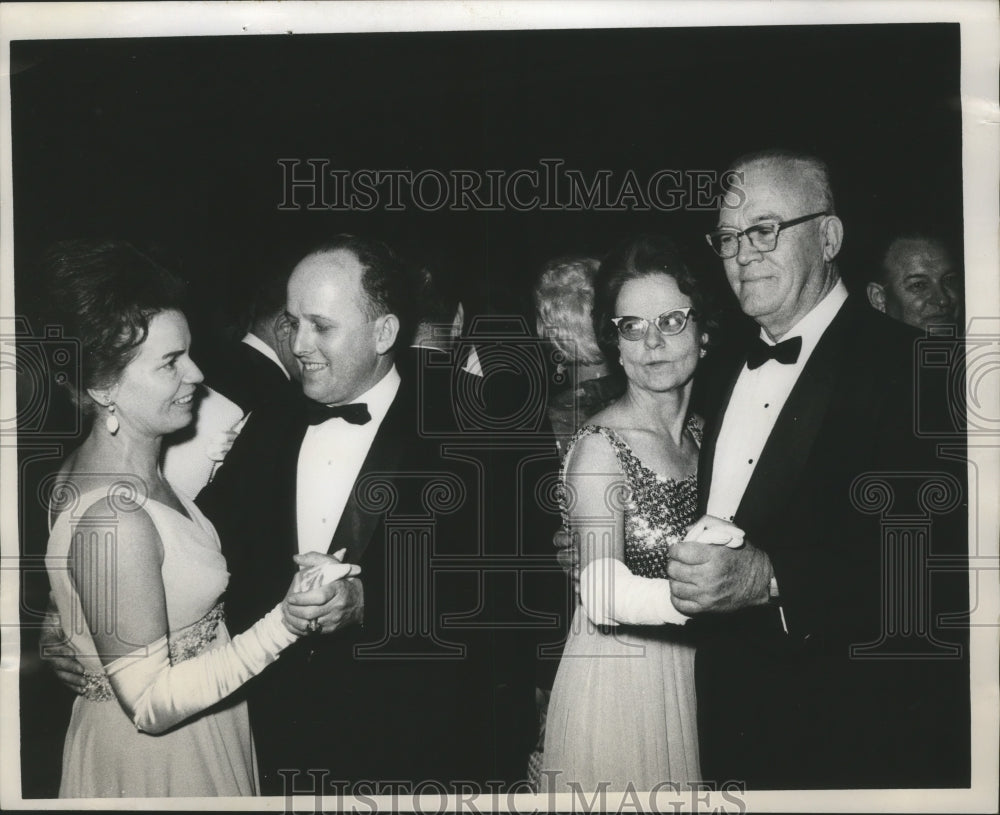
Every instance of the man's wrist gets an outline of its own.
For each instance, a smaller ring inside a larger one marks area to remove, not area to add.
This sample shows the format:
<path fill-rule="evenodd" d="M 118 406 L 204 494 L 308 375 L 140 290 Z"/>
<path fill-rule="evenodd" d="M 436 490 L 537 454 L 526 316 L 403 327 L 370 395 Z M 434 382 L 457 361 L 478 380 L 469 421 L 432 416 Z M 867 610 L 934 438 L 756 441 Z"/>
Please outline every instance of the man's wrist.
<path fill-rule="evenodd" d="M 754 602 L 759 605 L 764 605 L 772 603 L 772 590 L 776 590 L 777 584 L 770 560 L 766 553 L 758 549 L 756 553 L 758 560 L 757 580 L 755 582 Z"/>

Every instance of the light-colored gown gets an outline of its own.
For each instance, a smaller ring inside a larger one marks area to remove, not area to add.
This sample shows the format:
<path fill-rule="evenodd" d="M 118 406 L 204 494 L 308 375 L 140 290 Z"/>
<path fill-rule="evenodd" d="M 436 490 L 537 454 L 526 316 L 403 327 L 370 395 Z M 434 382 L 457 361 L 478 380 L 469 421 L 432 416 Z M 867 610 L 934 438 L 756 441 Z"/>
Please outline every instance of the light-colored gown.
<path fill-rule="evenodd" d="M 78 522 L 91 506 L 109 496 L 107 487 L 86 492 L 58 515 L 50 531 L 46 565 L 62 628 L 80 656 L 88 681 L 87 691 L 76 699 L 64 746 L 60 797 L 254 796 L 258 789 L 256 762 L 246 703 L 225 701 L 157 736 L 138 731 L 115 697 L 95 649 L 69 569 L 68 559 L 72 535 L 92 535 Z M 162 573 L 169 628 L 169 649 L 171 665 L 230 642 L 220 598 L 230 578 L 214 527 L 190 500 L 178 495 L 190 518 L 155 500 L 147 499 L 143 505 L 160 535 L 164 554 Z M 99 531 L 104 534 L 112 523 L 102 522 Z M 113 544 L 128 546 L 125 540 Z"/>
<path fill-rule="evenodd" d="M 595 626 L 578 604 L 553 687 L 548 713 L 543 760 L 542 789 L 568 793 L 572 784 L 585 791 L 597 791 L 605 781 L 610 791 L 650 790 L 662 782 L 686 783 L 700 780 L 694 677 L 694 649 L 683 626 Z M 587 424 L 572 439 L 566 455 L 582 436 L 600 434 L 612 444 L 626 481 L 624 560 L 631 573 L 645 577 L 667 578 L 667 546 L 683 538 L 697 513 L 696 475 L 682 480 L 667 479 L 646 468 L 615 430 Z M 692 417 L 687 426 L 700 444 L 700 424 Z M 568 517 L 563 506 L 564 527 L 568 530 Z"/>

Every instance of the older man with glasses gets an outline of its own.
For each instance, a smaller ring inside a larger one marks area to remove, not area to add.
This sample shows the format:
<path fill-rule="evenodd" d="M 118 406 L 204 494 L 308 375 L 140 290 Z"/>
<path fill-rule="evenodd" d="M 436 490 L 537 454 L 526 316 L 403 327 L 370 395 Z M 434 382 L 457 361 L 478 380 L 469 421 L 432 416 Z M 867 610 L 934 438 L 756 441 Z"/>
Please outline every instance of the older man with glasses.
<path fill-rule="evenodd" d="M 937 458 L 930 442 L 917 436 L 913 418 L 918 411 L 945 411 L 938 395 L 918 394 L 914 374 L 915 333 L 849 297 L 836 263 L 845 230 L 836 212 L 826 166 L 814 157 L 770 150 L 737 160 L 731 169 L 738 183 L 726 192 L 716 228 L 707 237 L 742 308 L 761 328 L 752 346 L 731 360 L 710 403 L 723 406 L 708 427 L 701 453 L 699 479 L 702 518 L 685 541 L 670 548 L 672 602 L 700 631 L 697 660 L 698 722 L 703 776 L 711 782 L 744 782 L 748 788 L 956 787 L 969 784 L 969 686 L 964 631 L 943 627 L 941 613 L 967 610 L 967 573 L 931 571 L 947 555 L 958 565 L 965 554 L 964 469 Z M 699 544 L 698 531 L 733 524 L 746 533 L 739 548 Z M 941 501 L 928 499 L 927 489 L 939 489 Z"/>

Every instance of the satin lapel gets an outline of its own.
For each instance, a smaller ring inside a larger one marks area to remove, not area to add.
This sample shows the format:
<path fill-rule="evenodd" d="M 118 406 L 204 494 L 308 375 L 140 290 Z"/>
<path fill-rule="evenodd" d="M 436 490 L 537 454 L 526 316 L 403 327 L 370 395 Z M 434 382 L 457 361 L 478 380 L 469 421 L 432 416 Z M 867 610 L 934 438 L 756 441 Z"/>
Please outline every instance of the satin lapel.
<path fill-rule="evenodd" d="M 706 513 L 712 477 L 715 451 L 722 421 L 731 398 L 739 373 L 745 363 L 746 354 L 739 354 L 738 359 L 725 367 L 724 372 L 725 382 L 718 408 L 711 420 L 707 421 L 699 458 L 698 481 L 698 494 L 699 516 Z"/>
<path fill-rule="evenodd" d="M 844 305 L 818 343 L 778 417 L 748 484 L 735 518 L 736 524 L 748 529 L 757 526 L 773 513 L 782 509 L 786 496 L 792 494 L 794 484 L 801 477 L 810 453 L 838 387 L 845 387 L 844 375 L 845 347 L 849 342 L 854 321 L 849 303 Z"/>
<path fill-rule="evenodd" d="M 391 482 L 393 474 L 399 471 L 399 464 L 406 441 L 404 430 L 408 421 L 413 423 L 415 414 L 406 417 L 404 391 L 402 384 L 375 437 L 363 464 L 334 534 L 328 552 L 335 552 L 342 548 L 348 549 L 344 560 L 354 563 L 359 563 L 378 526 L 384 517 L 384 511 L 368 511 L 359 502 L 357 496 L 359 484 L 363 487 L 367 476 L 377 475 L 379 481 L 384 479 Z"/>
<path fill-rule="evenodd" d="M 288 537 L 293 554 L 298 554 L 298 520 L 297 501 L 298 459 L 308 425 L 301 403 L 296 403 L 296 412 L 293 420 L 289 422 L 287 441 L 282 447 L 281 457 L 275 473 L 288 473 L 288 478 L 278 478 L 279 483 L 277 487 L 283 493 L 279 511 L 284 515 L 282 525 L 278 528 L 292 530 Z"/>

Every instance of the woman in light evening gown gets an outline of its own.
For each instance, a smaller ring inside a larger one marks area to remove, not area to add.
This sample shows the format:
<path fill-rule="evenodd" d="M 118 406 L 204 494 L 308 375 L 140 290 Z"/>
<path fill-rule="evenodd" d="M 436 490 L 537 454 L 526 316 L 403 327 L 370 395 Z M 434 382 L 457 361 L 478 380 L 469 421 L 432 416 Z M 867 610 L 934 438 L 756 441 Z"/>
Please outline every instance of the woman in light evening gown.
<path fill-rule="evenodd" d="M 668 545 L 682 539 L 697 516 L 696 475 L 702 423 L 688 411 L 693 375 L 709 339 L 709 319 L 703 293 L 669 239 L 645 235 L 618 248 L 602 264 L 595 283 L 594 328 L 609 360 L 622 366 L 627 382 L 625 394 L 595 415 L 571 439 L 563 464 L 562 520 L 579 554 L 579 604 L 572 623 L 549 703 L 543 758 L 542 787 L 549 791 L 590 790 L 649 790 L 662 782 L 688 783 L 700 780 L 694 684 L 694 650 L 683 626 L 686 621 L 671 605 L 667 567 Z"/>
<path fill-rule="evenodd" d="M 225 697 L 276 659 L 299 636 L 278 605 L 247 631 L 230 640 L 220 599 L 229 577 L 214 528 L 192 502 L 173 491 L 158 468 L 161 439 L 189 423 L 201 373 L 189 355 L 190 333 L 180 305 L 181 287 L 175 278 L 128 244 L 60 244 L 45 258 L 55 311 L 66 336 L 80 342 L 81 378 L 70 394 L 93 421 L 82 445 L 67 458 L 52 484 L 46 563 L 60 626 L 82 665 L 86 687 L 74 704 L 63 752 L 60 797 L 118 797 L 250 795 L 258 792 L 254 750 L 245 703 L 226 703 Z M 296 576 L 289 593 L 317 579 L 318 564 Z"/>

